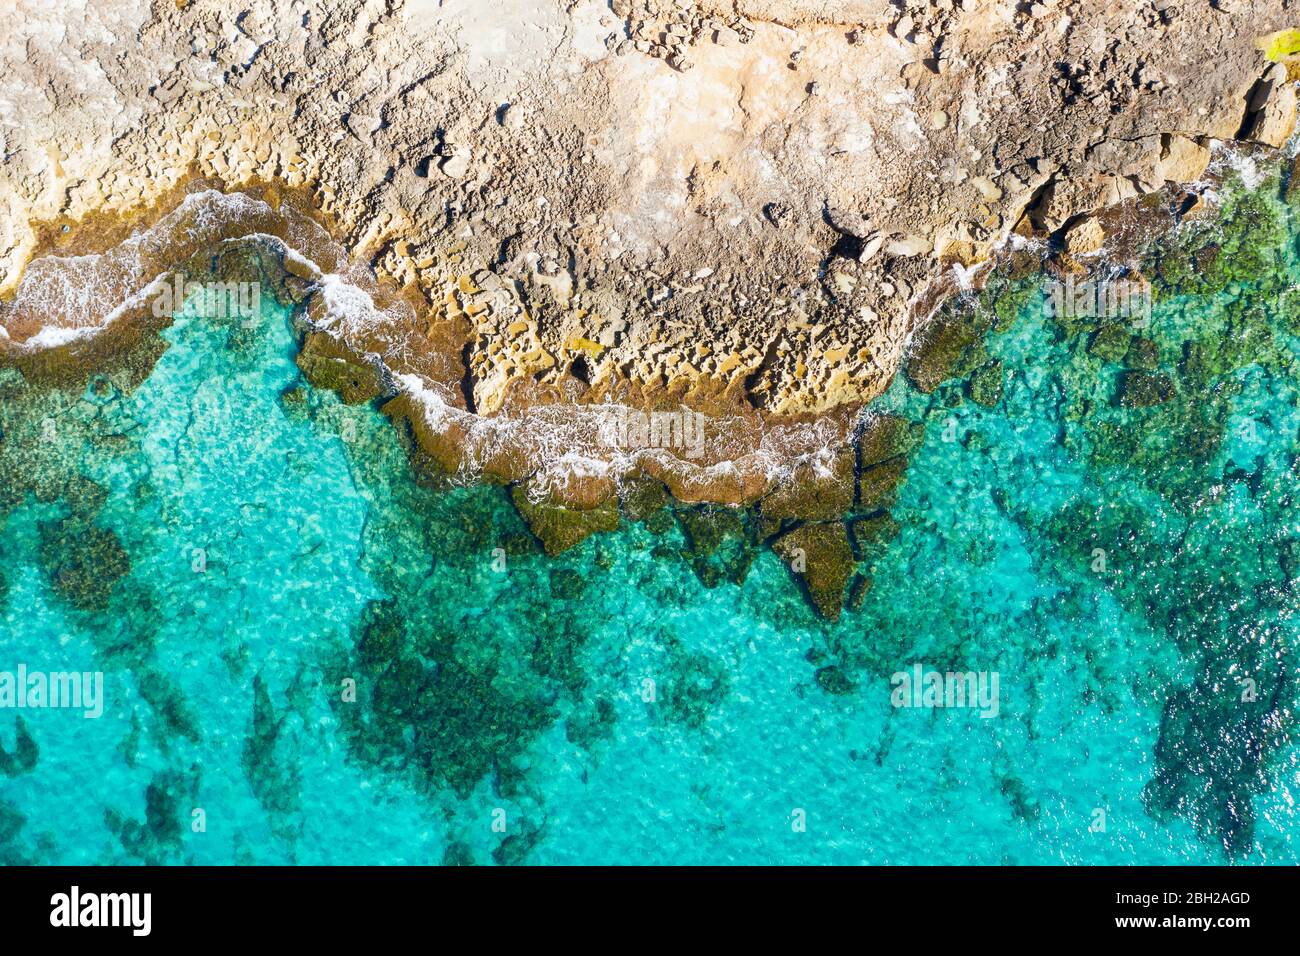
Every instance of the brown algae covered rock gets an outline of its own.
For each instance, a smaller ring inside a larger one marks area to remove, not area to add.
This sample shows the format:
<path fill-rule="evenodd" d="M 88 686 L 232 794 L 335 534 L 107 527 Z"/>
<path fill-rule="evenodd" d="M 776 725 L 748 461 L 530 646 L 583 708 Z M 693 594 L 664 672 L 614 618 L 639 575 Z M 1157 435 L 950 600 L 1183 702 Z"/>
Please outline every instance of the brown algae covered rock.
<path fill-rule="evenodd" d="M 585 510 L 556 504 L 549 500 L 535 501 L 530 499 L 527 483 L 520 483 L 510 489 L 513 503 L 543 547 L 548 556 L 558 555 L 576 546 L 597 532 L 611 532 L 619 528 L 620 516 L 616 500 L 611 497 L 594 507 Z"/>
<path fill-rule="evenodd" d="M 826 619 L 832 622 L 838 621 L 843 608 L 845 586 L 857 567 L 846 527 L 842 522 L 804 524 L 784 534 L 773 542 L 773 548 L 804 587 L 815 608 Z"/>

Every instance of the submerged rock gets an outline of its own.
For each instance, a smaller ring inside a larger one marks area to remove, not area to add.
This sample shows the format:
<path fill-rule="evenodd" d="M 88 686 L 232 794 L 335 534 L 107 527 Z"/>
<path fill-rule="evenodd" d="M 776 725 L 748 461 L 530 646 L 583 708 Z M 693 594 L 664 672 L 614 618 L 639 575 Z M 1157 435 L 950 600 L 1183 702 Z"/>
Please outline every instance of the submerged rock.
<path fill-rule="evenodd" d="M 996 405 L 1001 398 L 1003 387 L 1002 361 L 993 361 L 983 366 L 974 372 L 970 378 L 969 387 L 971 398 L 977 403 L 985 407 L 991 408 Z"/>
<path fill-rule="evenodd" d="M 794 575 L 804 586 L 814 606 L 823 617 L 833 622 L 838 620 L 843 609 L 844 589 L 856 566 L 845 525 L 841 522 L 803 525 L 777 538 L 772 545 Z"/>
<path fill-rule="evenodd" d="M 1116 323 L 1112 323 L 1103 326 L 1093 335 L 1088 347 L 1088 352 L 1106 362 L 1117 363 L 1123 361 L 1130 347 L 1130 335 L 1123 325 Z"/>
<path fill-rule="evenodd" d="M 726 579 L 738 585 L 744 582 L 756 554 L 756 549 L 750 538 L 746 512 L 733 508 L 704 506 L 693 508 L 680 508 L 674 511 L 687 537 L 692 565 L 700 581 L 707 587 L 716 587 Z"/>
<path fill-rule="evenodd" d="M 885 552 L 889 543 L 900 534 L 901 526 L 887 511 L 879 514 L 853 520 L 849 525 L 854 545 L 861 561 L 873 561 Z"/>
<path fill-rule="evenodd" d="M 665 485 L 656 479 L 644 477 L 628 482 L 622 490 L 621 501 L 624 512 L 630 521 L 646 522 L 668 505 L 671 498 Z"/>
<path fill-rule="evenodd" d="M 1119 395 L 1119 404 L 1126 408 L 1146 408 L 1164 404 L 1174 398 L 1174 387 L 1172 379 L 1166 374 L 1135 370 L 1126 372 L 1121 379 Z"/>
<path fill-rule="evenodd" d="M 698 730 L 704 727 L 712 713 L 720 706 L 730 691 L 731 681 L 729 670 L 723 662 L 703 653 L 689 650 L 674 636 L 669 636 L 666 642 L 668 665 L 662 700 L 657 706 L 664 719 Z"/>
<path fill-rule="evenodd" d="M 118 537 L 112 530 L 101 528 L 83 516 L 73 515 L 63 520 L 40 523 L 41 545 L 41 560 L 55 589 L 77 609 L 91 611 L 104 610 L 118 581 L 130 572 L 130 560 Z"/>
<path fill-rule="evenodd" d="M 848 678 L 837 665 L 829 665 L 816 671 L 815 678 L 818 685 L 822 690 L 831 695 L 842 696 L 850 694 L 856 689 L 856 685 Z"/>
<path fill-rule="evenodd" d="M 924 437 L 925 424 L 889 414 L 882 414 L 876 416 L 866 423 L 858 439 L 858 468 L 865 469 L 897 457 L 908 455 L 920 444 Z"/>
<path fill-rule="evenodd" d="M 962 366 L 970 351 L 980 343 L 991 322 L 991 317 L 986 313 L 970 309 L 951 311 L 943 309 L 916 333 L 906 367 L 906 376 L 918 390 L 924 393 L 932 392 L 947 379 L 964 375 Z"/>
<path fill-rule="evenodd" d="M 895 504 L 899 486 L 905 481 L 908 464 L 908 459 L 899 457 L 864 470 L 859 477 L 858 486 L 858 507 L 864 510 L 885 509 L 891 508 Z"/>
<path fill-rule="evenodd" d="M 31 735 L 23 718 L 19 715 L 15 721 L 15 731 L 16 739 L 14 752 L 11 753 L 0 743 L 0 772 L 9 778 L 31 772 L 37 765 L 40 753 L 39 746 Z"/>

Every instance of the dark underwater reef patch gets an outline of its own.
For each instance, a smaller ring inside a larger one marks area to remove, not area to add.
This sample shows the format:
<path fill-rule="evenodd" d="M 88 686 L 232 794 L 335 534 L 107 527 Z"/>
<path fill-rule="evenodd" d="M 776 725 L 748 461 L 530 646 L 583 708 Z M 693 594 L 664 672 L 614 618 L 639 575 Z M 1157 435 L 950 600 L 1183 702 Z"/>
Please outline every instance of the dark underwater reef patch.
<path fill-rule="evenodd" d="M 1229 183 L 1221 210 L 1154 239 L 1142 253 L 1138 274 L 1149 278 L 1152 297 L 1165 318 L 1152 324 L 1100 316 L 1056 316 L 1053 321 L 1060 353 L 1049 381 L 1059 396 L 1061 442 L 1087 469 L 1088 489 L 1058 510 L 1044 515 L 1030 501 L 1006 502 L 1009 512 L 1026 530 L 1040 561 L 1074 591 L 1100 586 L 1176 645 L 1193 663 L 1191 685 L 1170 689 L 1163 709 L 1153 777 L 1144 792 L 1148 811 L 1159 821 L 1181 816 L 1233 858 L 1249 853 L 1254 841 L 1253 797 L 1272 787 L 1271 756 L 1291 738 L 1297 689 L 1291 619 L 1300 604 L 1290 537 L 1281 532 L 1297 520 L 1296 482 L 1300 452 L 1294 432 L 1281 430 L 1267 411 L 1252 418 L 1239 412 L 1251 382 L 1287 383 L 1282 390 L 1295 402 L 1297 378 L 1295 302 L 1290 286 L 1296 270 L 1295 209 L 1279 201 L 1283 176 L 1276 164 L 1254 190 Z M 979 364 L 975 336 L 941 328 L 946 366 L 959 375 Z M 971 323 L 977 331 L 996 327 L 988 317 Z"/>
<path fill-rule="evenodd" d="M 30 865 L 37 862 L 30 850 L 21 840 L 27 821 L 26 816 L 13 804 L 6 800 L 0 799 L 0 865 L 11 866 Z"/>
<path fill-rule="evenodd" d="M 132 549 L 138 546 L 106 508 L 110 494 L 100 475 L 113 462 L 138 462 L 144 425 L 132 417 L 128 400 L 148 378 L 169 346 L 162 334 L 173 320 L 143 305 L 100 334 L 42 350 L 5 349 L 0 355 L 0 528 L 23 506 L 34 508 L 35 546 L 30 556 L 73 626 L 88 635 L 95 651 L 95 665 L 109 673 L 108 684 L 132 688 L 143 705 L 132 716 L 132 731 L 118 746 L 124 762 L 134 768 L 142 750 L 156 748 L 169 754 L 177 741 L 199 742 L 204 736 L 200 716 L 175 679 L 158 661 L 154 636 L 164 616 L 179 613 L 151 583 L 134 572 Z M 197 781 L 188 771 L 160 769 L 146 789 L 143 823 L 108 806 L 103 818 L 124 862 L 177 863 L 185 851 L 179 836 L 188 823 Z M 182 282 L 257 282 L 283 305 L 300 300 L 301 288 L 293 285 L 276 252 L 257 239 L 196 254 L 176 271 Z M 149 473 L 136 470 L 122 494 L 147 513 L 158 499 Z M 30 772 L 35 743 L 19 720 L 19 749 L 0 758 L 4 772 Z M 27 852 L 16 838 L 0 842 L 0 854 L 17 862 Z M 243 347 L 238 335 L 244 328 L 231 328 L 232 348 Z"/>

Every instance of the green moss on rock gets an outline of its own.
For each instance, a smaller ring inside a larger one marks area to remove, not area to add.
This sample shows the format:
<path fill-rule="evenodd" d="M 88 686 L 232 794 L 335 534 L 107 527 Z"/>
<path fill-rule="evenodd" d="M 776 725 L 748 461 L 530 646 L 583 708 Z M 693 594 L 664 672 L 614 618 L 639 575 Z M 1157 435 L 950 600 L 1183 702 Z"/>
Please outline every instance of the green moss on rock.
<path fill-rule="evenodd" d="M 693 556 L 698 557 L 710 557 L 718 551 L 728 537 L 744 537 L 744 525 L 740 512 L 735 509 L 720 506 L 682 507 L 675 511 L 685 533 Z"/>
<path fill-rule="evenodd" d="M 314 387 L 336 391 L 345 404 L 354 405 L 374 400 L 383 393 L 383 381 L 377 368 L 357 355 L 332 336 L 324 333 L 309 333 L 296 358 L 297 365 Z"/>
<path fill-rule="evenodd" d="M 526 488 L 522 485 L 512 487 L 512 501 L 548 555 L 555 556 L 573 548 L 597 532 L 612 532 L 618 528 L 620 518 L 617 503 L 612 497 L 593 509 L 579 510 L 544 502 L 534 502 L 529 499 Z"/>
<path fill-rule="evenodd" d="M 856 564 L 845 524 L 841 522 L 802 525 L 774 540 L 773 548 L 804 587 L 813 605 L 823 617 L 831 621 L 838 621 L 843 607 L 845 586 L 855 570 Z"/>

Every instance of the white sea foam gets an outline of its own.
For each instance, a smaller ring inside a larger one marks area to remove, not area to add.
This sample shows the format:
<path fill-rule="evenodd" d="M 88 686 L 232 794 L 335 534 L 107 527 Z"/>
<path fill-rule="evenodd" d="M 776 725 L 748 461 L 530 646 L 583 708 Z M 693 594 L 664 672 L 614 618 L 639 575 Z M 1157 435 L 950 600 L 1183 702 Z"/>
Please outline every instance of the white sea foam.
<path fill-rule="evenodd" d="M 385 318 L 386 314 L 376 307 L 372 296 L 367 292 L 337 273 L 323 275 L 318 284 L 318 294 L 323 305 L 321 313 L 313 317 L 313 324 L 318 328 L 345 339 L 372 328 Z"/>
<path fill-rule="evenodd" d="M 23 343 L 23 348 L 30 350 L 36 350 L 60 347 L 81 339 L 92 337 L 98 333 L 99 328 L 71 328 L 45 327 Z"/>

